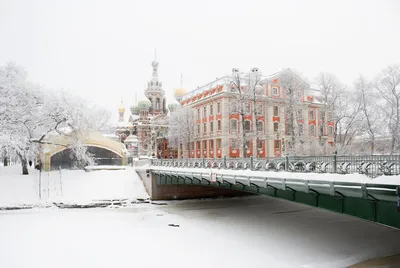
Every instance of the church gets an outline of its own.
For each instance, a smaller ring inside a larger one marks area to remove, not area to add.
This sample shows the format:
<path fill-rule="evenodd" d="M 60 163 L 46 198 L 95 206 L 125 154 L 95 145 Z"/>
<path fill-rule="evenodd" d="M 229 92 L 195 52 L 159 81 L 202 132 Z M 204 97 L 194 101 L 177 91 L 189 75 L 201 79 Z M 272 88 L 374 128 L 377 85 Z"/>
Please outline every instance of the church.
<path fill-rule="evenodd" d="M 156 60 L 151 63 L 153 71 L 144 93 L 147 99 L 140 101 L 130 108 L 129 120 L 125 121 L 125 108 L 121 105 L 118 110 L 119 114 L 119 119 L 116 125 L 116 137 L 120 142 L 124 143 L 130 154 L 134 158 L 152 157 L 163 158 L 168 158 L 177 157 L 177 151 L 168 147 L 168 142 L 167 138 L 168 130 L 168 112 L 172 112 L 178 108 L 179 104 L 170 104 L 167 108 L 165 92 L 160 81 L 158 71 L 159 64 Z M 184 94 L 184 90 L 177 90 L 178 93 Z"/>

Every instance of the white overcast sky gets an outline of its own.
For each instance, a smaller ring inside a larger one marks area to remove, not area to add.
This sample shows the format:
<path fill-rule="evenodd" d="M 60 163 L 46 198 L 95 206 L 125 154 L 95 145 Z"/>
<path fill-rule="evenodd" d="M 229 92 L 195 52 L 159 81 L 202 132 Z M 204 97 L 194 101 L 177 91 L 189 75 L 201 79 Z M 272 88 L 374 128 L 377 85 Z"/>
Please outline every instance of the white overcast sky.
<path fill-rule="evenodd" d="M 0 0 L 0 66 L 11 60 L 25 67 L 31 80 L 51 88 L 66 88 L 91 99 L 97 103 L 115 111 L 122 96 L 127 107 L 134 103 L 136 91 L 139 99 L 144 97 L 145 84 L 151 75 L 155 47 L 159 64 L 159 74 L 170 101 L 172 96 L 173 88 L 180 87 L 180 74 L 183 73 L 183 86 L 189 90 L 231 72 L 232 67 L 248 70 L 257 66 L 266 76 L 283 68 L 294 68 L 311 80 L 321 71 L 331 72 L 345 83 L 350 84 L 360 73 L 372 79 L 387 64 L 400 63 L 400 1 L 337 0 L 329 1 L 318 0 L 314 1 L 212 0 L 191 1 L 187 0 L 134 1 L 102 0 Z"/>

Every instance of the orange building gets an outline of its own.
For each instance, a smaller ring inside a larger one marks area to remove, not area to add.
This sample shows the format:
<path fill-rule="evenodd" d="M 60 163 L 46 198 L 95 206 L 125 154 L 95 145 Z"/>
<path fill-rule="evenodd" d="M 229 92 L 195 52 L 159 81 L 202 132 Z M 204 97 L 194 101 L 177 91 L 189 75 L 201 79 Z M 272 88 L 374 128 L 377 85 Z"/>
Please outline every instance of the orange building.
<path fill-rule="evenodd" d="M 217 79 L 188 93 L 184 93 L 181 89 L 175 94 L 182 107 L 189 107 L 195 113 L 194 137 L 190 144 L 190 148 L 185 148 L 185 144 L 180 145 L 178 151 L 179 157 L 203 158 L 220 158 L 224 156 L 233 158 L 247 156 L 262 157 L 277 157 L 289 152 L 289 148 L 293 148 L 291 135 L 288 125 L 288 113 L 290 105 L 290 99 L 280 80 L 282 72 L 266 77 L 262 76 L 256 67 L 247 73 L 240 73 L 238 69 L 233 69 L 232 74 Z M 334 122 L 329 120 L 329 114 L 324 110 L 325 106 L 322 102 L 318 91 L 311 88 L 303 83 L 296 93 L 297 98 L 296 104 L 296 134 L 302 142 L 317 142 L 321 145 L 333 145 L 333 132 Z"/>

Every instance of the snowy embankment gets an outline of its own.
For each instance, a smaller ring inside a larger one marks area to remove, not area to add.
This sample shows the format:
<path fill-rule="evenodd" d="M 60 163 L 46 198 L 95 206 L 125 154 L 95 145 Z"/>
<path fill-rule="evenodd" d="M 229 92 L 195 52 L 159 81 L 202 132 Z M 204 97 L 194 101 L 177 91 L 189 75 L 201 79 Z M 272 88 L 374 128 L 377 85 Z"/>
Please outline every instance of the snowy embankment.
<path fill-rule="evenodd" d="M 129 200 L 146 199 L 149 197 L 139 177 L 133 168 L 128 167 L 124 170 L 99 170 L 92 172 L 86 172 L 82 170 L 66 170 L 46 172 L 41 173 L 34 169 L 30 169 L 30 174 L 25 176 L 21 175 L 21 166 L 11 166 L 9 167 L 0 167 L 0 207 L 12 206 L 35 205 L 44 205 L 53 203 L 84 204 L 112 200 Z"/>
<path fill-rule="evenodd" d="M 271 179 L 275 178 L 282 179 L 287 179 L 315 181 L 340 182 L 370 184 L 396 185 L 400 185 L 400 175 L 392 176 L 382 176 L 374 178 L 371 178 L 363 174 L 336 174 L 314 173 L 287 172 L 281 171 L 262 171 L 240 170 L 211 169 L 209 168 L 186 168 L 168 167 L 152 166 L 152 170 L 163 170 L 177 172 L 202 173 L 215 173 L 219 175 L 230 176 L 258 178 L 266 178 Z"/>

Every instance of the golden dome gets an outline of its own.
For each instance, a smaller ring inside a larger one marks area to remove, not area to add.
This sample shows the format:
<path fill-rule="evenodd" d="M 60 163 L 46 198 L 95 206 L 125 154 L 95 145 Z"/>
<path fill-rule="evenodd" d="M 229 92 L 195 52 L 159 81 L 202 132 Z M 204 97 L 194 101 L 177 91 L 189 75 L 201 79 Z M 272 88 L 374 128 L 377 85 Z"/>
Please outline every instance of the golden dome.
<path fill-rule="evenodd" d="M 187 94 L 187 93 L 186 89 L 182 88 L 178 88 L 174 90 L 174 95 L 177 97 L 181 97 Z"/>
<path fill-rule="evenodd" d="M 119 110 L 117 111 L 121 112 L 125 112 L 125 108 L 123 107 L 121 107 L 117 109 Z"/>

